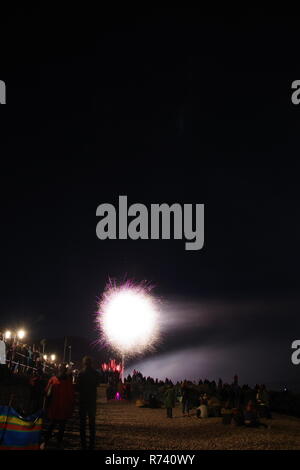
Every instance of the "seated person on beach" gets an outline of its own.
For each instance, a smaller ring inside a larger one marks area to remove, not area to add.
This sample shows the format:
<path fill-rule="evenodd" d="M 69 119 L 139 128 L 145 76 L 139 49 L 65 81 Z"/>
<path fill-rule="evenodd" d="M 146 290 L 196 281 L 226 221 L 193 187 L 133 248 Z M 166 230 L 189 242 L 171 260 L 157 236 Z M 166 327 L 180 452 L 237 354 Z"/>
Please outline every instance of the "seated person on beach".
<path fill-rule="evenodd" d="M 232 424 L 234 424 L 237 426 L 241 426 L 245 424 L 244 418 L 244 414 L 242 409 L 240 408 L 233 408 L 232 411 Z"/>
<path fill-rule="evenodd" d="M 221 409 L 221 415 L 223 419 L 223 421 L 222 419 L 223 424 L 230 424 L 232 420 L 233 412 L 232 407 L 231 409 L 230 404 L 228 400 L 223 407 Z"/>
<path fill-rule="evenodd" d="M 210 397 L 207 404 L 208 406 L 208 412 L 209 416 L 215 417 L 219 417 L 220 415 L 221 404 L 219 399 L 215 396 L 211 396 L 213 397 Z"/>
<path fill-rule="evenodd" d="M 149 407 L 152 408 L 160 408 L 160 403 L 157 398 L 152 392 L 149 396 Z"/>
<path fill-rule="evenodd" d="M 197 418 L 203 418 L 201 419 L 208 418 L 208 408 L 206 402 L 206 400 L 201 399 L 200 402 L 200 404 L 197 409 L 196 414 Z"/>
<path fill-rule="evenodd" d="M 260 422 L 258 418 L 258 414 L 253 402 L 250 400 L 248 403 L 244 412 L 244 424 L 248 427 L 258 427 L 262 426 L 266 428 L 269 427 L 265 424 Z"/>
<path fill-rule="evenodd" d="M 272 418 L 270 411 L 269 394 L 266 389 L 266 385 L 261 385 L 257 391 L 256 400 L 258 404 L 258 413 L 261 418 L 265 418 L 270 419 Z"/>

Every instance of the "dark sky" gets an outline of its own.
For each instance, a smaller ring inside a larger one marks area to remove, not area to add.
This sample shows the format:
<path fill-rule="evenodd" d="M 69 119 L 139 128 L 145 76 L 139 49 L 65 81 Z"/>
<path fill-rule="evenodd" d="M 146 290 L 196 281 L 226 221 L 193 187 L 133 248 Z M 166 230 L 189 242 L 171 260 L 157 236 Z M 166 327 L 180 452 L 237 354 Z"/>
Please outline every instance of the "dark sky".
<path fill-rule="evenodd" d="M 1 327 L 24 325 L 34 338 L 73 335 L 95 339 L 93 320 L 97 298 L 102 292 L 108 277 L 147 279 L 156 285 L 155 291 L 164 301 L 164 335 L 155 355 L 143 360 L 141 367 L 153 374 L 159 369 L 174 376 L 184 367 L 190 377 L 241 374 L 245 381 L 270 381 L 296 380 L 299 371 L 290 362 L 290 344 L 300 335 L 299 254 L 299 128 L 300 108 L 291 103 L 291 82 L 300 78 L 297 49 L 300 37 L 298 17 L 264 17 L 256 11 L 241 17 L 202 16 L 197 9 L 153 9 L 147 12 L 129 10 L 93 12 L 87 9 L 64 12 L 23 9 L 7 13 L 1 20 L 0 38 L 3 49 L 0 77 L 7 85 L 7 105 L 1 107 L 1 199 L 1 272 L 0 305 Z M 184 241 L 150 240 L 99 241 L 96 236 L 96 207 L 103 202 L 117 204 L 118 195 L 128 195 L 129 203 L 205 203 L 205 246 L 201 251 L 185 252 Z"/>

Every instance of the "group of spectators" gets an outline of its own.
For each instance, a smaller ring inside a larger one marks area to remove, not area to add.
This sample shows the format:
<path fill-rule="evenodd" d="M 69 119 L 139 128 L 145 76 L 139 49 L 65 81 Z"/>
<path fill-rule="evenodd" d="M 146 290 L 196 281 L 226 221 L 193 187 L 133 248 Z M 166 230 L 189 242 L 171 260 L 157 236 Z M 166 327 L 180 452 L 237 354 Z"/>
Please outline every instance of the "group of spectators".
<path fill-rule="evenodd" d="M 97 387 L 100 383 L 100 373 L 92 367 L 92 359 L 86 356 L 83 360 L 81 371 L 75 370 L 69 366 L 74 364 L 58 364 L 45 360 L 43 353 L 39 346 L 26 344 L 17 338 L 6 338 L 4 334 L 0 332 L 0 382 L 4 388 L 12 383 L 11 379 L 15 377 L 13 384 L 17 380 L 21 387 L 26 383 L 27 390 L 29 386 L 29 403 L 25 402 L 27 414 L 33 413 L 39 410 L 44 409 L 44 432 L 42 436 L 41 449 L 46 449 L 55 429 L 58 428 L 57 439 L 57 448 L 62 448 L 64 435 L 67 421 L 74 415 L 76 404 L 78 408 L 80 425 L 80 434 L 82 449 L 93 449 L 95 445 L 95 428 L 96 406 Z M 86 429 L 86 422 L 87 416 L 89 423 L 89 440 L 87 444 Z M 13 403 L 17 408 L 19 404 Z"/>
<path fill-rule="evenodd" d="M 196 418 L 222 417 L 224 424 L 228 424 L 233 423 L 237 425 L 245 425 L 251 427 L 256 427 L 260 426 L 267 427 L 266 424 L 260 422 L 259 418 L 264 418 L 271 419 L 269 395 L 265 385 L 256 385 L 253 389 L 247 384 L 239 386 L 237 374 L 232 384 L 224 384 L 220 378 L 217 385 L 215 381 L 210 382 L 207 380 L 199 382 L 196 388 L 193 383 L 185 381 L 181 384 L 181 394 L 182 412 L 183 416 L 189 416 L 192 409 L 196 408 Z M 173 386 L 168 388 L 175 390 Z"/>
<path fill-rule="evenodd" d="M 247 384 L 240 387 L 237 374 L 231 384 L 225 383 L 219 378 L 218 382 L 206 380 L 192 381 L 185 380 L 174 383 L 169 379 L 161 380 L 143 376 L 140 371 L 135 370 L 122 382 L 119 374 L 113 373 L 108 376 L 107 391 L 107 400 L 114 399 L 135 400 L 137 406 L 156 408 L 165 406 L 168 419 L 173 417 L 173 409 L 176 403 L 180 404 L 183 417 L 195 416 L 197 418 L 221 417 L 224 424 L 232 423 L 251 427 L 266 426 L 259 418 L 271 418 L 269 394 L 265 385 L 257 385 L 252 388 Z M 82 371 L 76 374 L 65 364 L 47 364 L 39 347 L 27 345 L 16 339 L 6 339 L 0 332 L 0 365 L 11 373 L 18 373 L 28 376 L 30 387 L 30 407 L 32 411 L 45 408 L 48 425 L 44 438 L 42 448 L 47 446 L 55 427 L 60 428 L 57 437 L 57 445 L 61 448 L 67 420 L 71 417 L 74 411 L 74 400 L 76 389 L 79 393 L 80 434 L 83 449 L 87 449 L 85 429 L 87 416 L 89 417 L 90 439 L 90 449 L 94 448 L 95 440 L 95 423 L 97 386 L 101 381 L 101 373 L 92 368 L 91 359 L 86 357 L 83 362 Z"/>
<path fill-rule="evenodd" d="M 56 364 L 46 361 L 43 356 L 43 353 L 37 345 L 31 345 L 23 343 L 22 341 L 14 337 L 6 338 L 4 334 L 0 332 L 0 356 L 1 372 L 0 379 L 8 371 L 14 373 L 18 373 L 30 375 L 34 375 L 34 371 L 47 369 L 50 373 L 55 370 Z"/>
<path fill-rule="evenodd" d="M 82 368 L 77 374 L 65 364 L 59 364 L 55 370 L 50 372 L 39 367 L 34 369 L 32 374 L 24 376 L 18 375 L 18 378 L 23 380 L 17 385 L 22 387 L 25 395 L 25 387 L 29 392 L 29 402 L 26 406 L 27 413 L 25 415 L 32 415 L 36 412 L 42 410 L 43 422 L 43 431 L 41 436 L 40 449 L 42 450 L 47 449 L 49 442 L 53 436 L 56 429 L 59 431 L 56 434 L 56 445 L 57 449 L 62 449 L 64 436 L 67 422 L 72 420 L 78 412 L 80 424 L 80 435 L 82 450 L 94 449 L 96 436 L 95 429 L 97 387 L 100 383 L 100 373 L 92 367 L 92 361 L 90 357 L 84 356 L 82 363 Z M 89 421 L 89 438 L 87 443 L 86 428 L 86 424 L 87 416 Z M 4 382 L 2 388 L 7 386 Z M 26 385 L 24 386 L 24 378 Z"/>
<path fill-rule="evenodd" d="M 90 357 L 84 356 L 82 363 L 82 368 L 79 372 L 74 383 L 71 371 L 67 369 L 65 364 L 60 364 L 57 373 L 49 379 L 43 394 L 45 402 L 44 407 L 48 425 L 41 446 L 42 450 L 46 449 L 53 434 L 54 429 L 58 427 L 57 442 L 57 449 L 63 448 L 63 440 L 67 421 L 73 416 L 75 408 L 75 397 L 77 391 L 78 400 L 80 427 L 80 435 L 82 450 L 93 450 L 95 446 L 96 428 L 95 424 L 96 414 L 97 387 L 100 383 L 100 375 L 98 371 L 92 367 L 92 361 Z M 87 417 L 89 425 L 89 441 L 87 445 L 86 424 Z"/>
<path fill-rule="evenodd" d="M 124 382 L 119 381 L 108 385 L 108 399 L 117 398 L 137 398 L 136 402 L 137 406 L 155 408 L 165 406 L 168 419 L 173 417 L 172 411 L 176 403 L 180 403 L 183 417 L 194 416 L 198 418 L 221 417 L 224 424 L 231 423 L 253 427 L 266 425 L 260 422 L 259 418 L 271 418 L 269 394 L 265 385 L 256 385 L 252 388 L 247 384 L 240 386 L 236 374 L 232 383 L 223 383 L 222 378 L 217 382 L 205 379 L 194 382 L 185 380 L 174 384 L 170 379 L 161 380 L 143 376 L 141 372 L 134 370 L 132 375 L 128 376 Z"/>

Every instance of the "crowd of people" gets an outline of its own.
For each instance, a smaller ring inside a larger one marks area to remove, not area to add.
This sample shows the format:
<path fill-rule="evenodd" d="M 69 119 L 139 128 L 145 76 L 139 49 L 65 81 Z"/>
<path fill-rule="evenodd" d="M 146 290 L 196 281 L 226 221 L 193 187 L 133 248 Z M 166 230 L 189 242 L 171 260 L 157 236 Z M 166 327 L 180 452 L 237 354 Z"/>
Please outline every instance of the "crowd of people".
<path fill-rule="evenodd" d="M 57 449 L 63 448 L 63 440 L 67 421 L 71 418 L 74 412 L 75 404 L 75 394 L 78 394 L 79 419 L 80 423 L 80 435 L 82 450 L 93 450 L 95 446 L 96 428 L 95 420 L 96 412 L 97 388 L 100 382 L 100 375 L 98 371 L 92 367 L 92 361 L 90 357 L 86 356 L 82 362 L 82 368 L 79 373 L 74 385 L 71 372 L 67 369 L 65 364 L 60 364 L 57 373 L 49 379 L 45 389 L 44 407 L 48 424 L 41 447 L 42 450 L 46 449 L 53 434 L 54 429 L 58 427 L 57 440 Z M 87 445 L 86 425 L 87 417 L 89 426 L 89 444 Z"/>
<path fill-rule="evenodd" d="M 114 372 L 107 375 L 107 382 L 106 386 L 107 400 L 124 400 L 135 401 L 137 406 L 156 408 L 166 407 L 166 418 L 173 418 L 173 408 L 178 404 L 181 408 L 182 417 L 189 417 L 193 416 L 199 419 L 205 419 L 211 417 L 221 417 L 223 424 L 235 423 L 235 425 L 252 427 L 267 426 L 260 418 L 271 419 L 269 393 L 264 385 L 257 385 L 252 388 L 247 384 L 240 386 L 237 374 L 231 383 L 225 383 L 220 379 L 216 382 L 205 379 L 197 382 L 185 380 L 174 383 L 169 379 L 161 380 L 143 376 L 141 372 L 134 370 L 123 382 L 119 373 Z M 46 449 L 56 427 L 58 428 L 57 439 L 57 447 L 62 448 L 66 424 L 74 412 L 76 391 L 78 396 L 80 431 L 82 449 L 93 449 L 95 445 L 95 426 L 97 387 L 102 381 L 101 371 L 93 368 L 91 359 L 87 357 L 83 358 L 82 369 L 77 374 L 65 364 L 61 364 L 57 367 L 46 363 L 41 352 L 38 347 L 26 345 L 15 339 L 6 340 L 0 333 L 0 341 L 2 345 L 0 352 L 1 363 L 11 374 L 18 372 L 27 376 L 30 387 L 30 408 L 32 412 L 39 409 L 44 409 L 47 424 L 42 443 L 40 449 Z M 87 417 L 89 424 L 89 446 L 87 446 L 86 427 Z"/>
<path fill-rule="evenodd" d="M 86 355 L 83 359 L 81 371 L 75 370 L 66 363 L 59 364 L 49 363 L 44 359 L 43 354 L 38 347 L 28 345 L 15 338 L 6 338 L 0 332 L 0 382 L 4 388 L 9 384 L 12 377 L 24 378 L 29 388 L 29 401 L 26 405 L 27 415 L 43 409 L 45 427 L 41 444 L 41 450 L 46 449 L 55 429 L 59 429 L 56 435 L 58 449 L 63 449 L 63 440 L 67 421 L 74 415 L 75 405 L 77 403 L 79 413 L 81 445 L 83 450 L 95 448 L 95 429 L 96 407 L 97 387 L 101 381 L 100 372 L 92 367 L 92 359 Z M 89 443 L 87 446 L 86 425 L 87 417 L 89 425 Z"/>
<path fill-rule="evenodd" d="M 181 396 L 182 412 L 183 416 L 189 416 L 192 409 L 196 408 L 196 418 L 222 417 L 223 424 L 228 424 L 233 423 L 237 425 L 243 425 L 251 427 L 268 426 L 264 423 L 261 423 L 259 418 L 264 418 L 271 419 L 269 395 L 265 385 L 256 385 L 253 389 L 246 384 L 242 386 L 239 385 L 237 374 L 232 383 L 228 384 L 219 379 L 218 384 L 214 381 L 200 380 L 197 387 L 191 382 L 185 381 L 181 384 Z M 169 386 L 169 389 L 175 390 L 173 386 Z M 172 417 L 172 412 L 168 412 Z"/>
<path fill-rule="evenodd" d="M 124 382 L 114 380 L 108 383 L 107 398 L 123 399 L 137 398 L 136 402 L 138 406 L 155 408 L 165 406 L 168 419 L 173 417 L 173 409 L 177 403 L 181 403 L 182 415 L 187 417 L 194 416 L 198 418 L 221 417 L 224 424 L 232 423 L 251 427 L 266 426 L 266 424 L 261 422 L 260 418 L 271 419 L 269 394 L 265 385 L 257 385 L 252 388 L 247 384 L 240 386 L 236 374 L 231 384 L 225 383 L 220 378 L 218 383 L 206 379 L 195 382 L 184 380 L 174 384 L 168 377 L 164 381 L 150 377 L 145 377 L 138 371 L 134 370 L 132 375 L 128 376 Z"/>
<path fill-rule="evenodd" d="M 40 447 L 41 451 L 47 449 L 49 442 L 54 435 L 54 431 L 57 430 L 56 437 L 56 449 L 63 449 L 63 441 L 67 422 L 73 417 L 77 408 L 79 418 L 81 446 L 83 450 L 93 450 L 95 445 L 95 430 L 97 387 L 100 383 L 100 373 L 92 367 L 92 361 L 90 357 L 84 356 L 82 363 L 82 368 L 75 377 L 72 369 L 67 367 L 65 363 L 59 364 L 55 370 L 50 372 L 39 367 L 33 370 L 32 374 L 26 378 L 26 382 L 29 387 L 30 393 L 29 403 L 27 407 L 27 414 L 33 414 L 39 410 L 42 412 L 44 425 Z M 89 426 L 89 439 L 87 444 L 86 427 L 87 417 Z"/>
<path fill-rule="evenodd" d="M 34 371 L 47 369 L 50 372 L 55 370 L 56 364 L 48 361 L 44 358 L 43 352 L 39 346 L 34 344 L 30 345 L 23 342 L 19 339 L 15 337 L 6 338 L 4 333 L 0 332 L 0 365 L 2 366 L 0 372 L 0 379 L 8 370 L 14 373 L 18 373 L 30 375 L 34 375 Z M 3 367 L 5 364 L 7 367 Z"/>

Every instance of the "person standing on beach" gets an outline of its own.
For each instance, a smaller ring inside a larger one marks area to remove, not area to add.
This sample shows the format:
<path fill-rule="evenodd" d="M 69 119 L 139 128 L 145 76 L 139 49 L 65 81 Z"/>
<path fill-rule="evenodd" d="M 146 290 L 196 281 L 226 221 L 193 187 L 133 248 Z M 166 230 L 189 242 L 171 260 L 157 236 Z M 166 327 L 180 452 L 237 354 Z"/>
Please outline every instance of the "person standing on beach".
<path fill-rule="evenodd" d="M 74 408 L 74 392 L 71 375 L 67 373 L 67 369 L 65 364 L 61 364 L 58 369 L 58 373 L 56 376 L 52 376 L 48 382 L 46 389 L 46 402 L 45 407 L 47 416 L 50 422 L 46 433 L 44 442 L 41 447 L 42 450 L 46 449 L 48 443 L 56 426 L 58 426 L 59 430 L 57 437 L 57 449 L 63 449 L 63 439 L 67 420 L 72 416 Z"/>
<path fill-rule="evenodd" d="M 190 405 L 190 401 L 191 395 L 190 389 L 187 382 L 185 380 L 184 382 L 181 389 L 182 397 L 182 414 L 184 417 L 187 413 L 187 416 L 189 416 Z"/>
<path fill-rule="evenodd" d="M 172 418 L 173 417 L 172 412 L 172 410 L 175 406 L 176 397 L 175 394 L 175 390 L 173 386 L 171 385 L 169 385 L 165 393 L 165 404 L 167 412 L 167 416 L 168 418 Z"/>
<path fill-rule="evenodd" d="M 79 393 L 79 404 L 80 426 L 80 434 L 82 450 L 87 450 L 86 435 L 86 421 L 87 415 L 89 420 L 89 450 L 93 450 L 95 445 L 95 425 L 96 411 L 97 387 L 100 382 L 100 375 L 92 366 L 92 359 L 86 355 L 82 360 L 83 369 L 79 372 L 77 382 L 77 389 Z"/>

